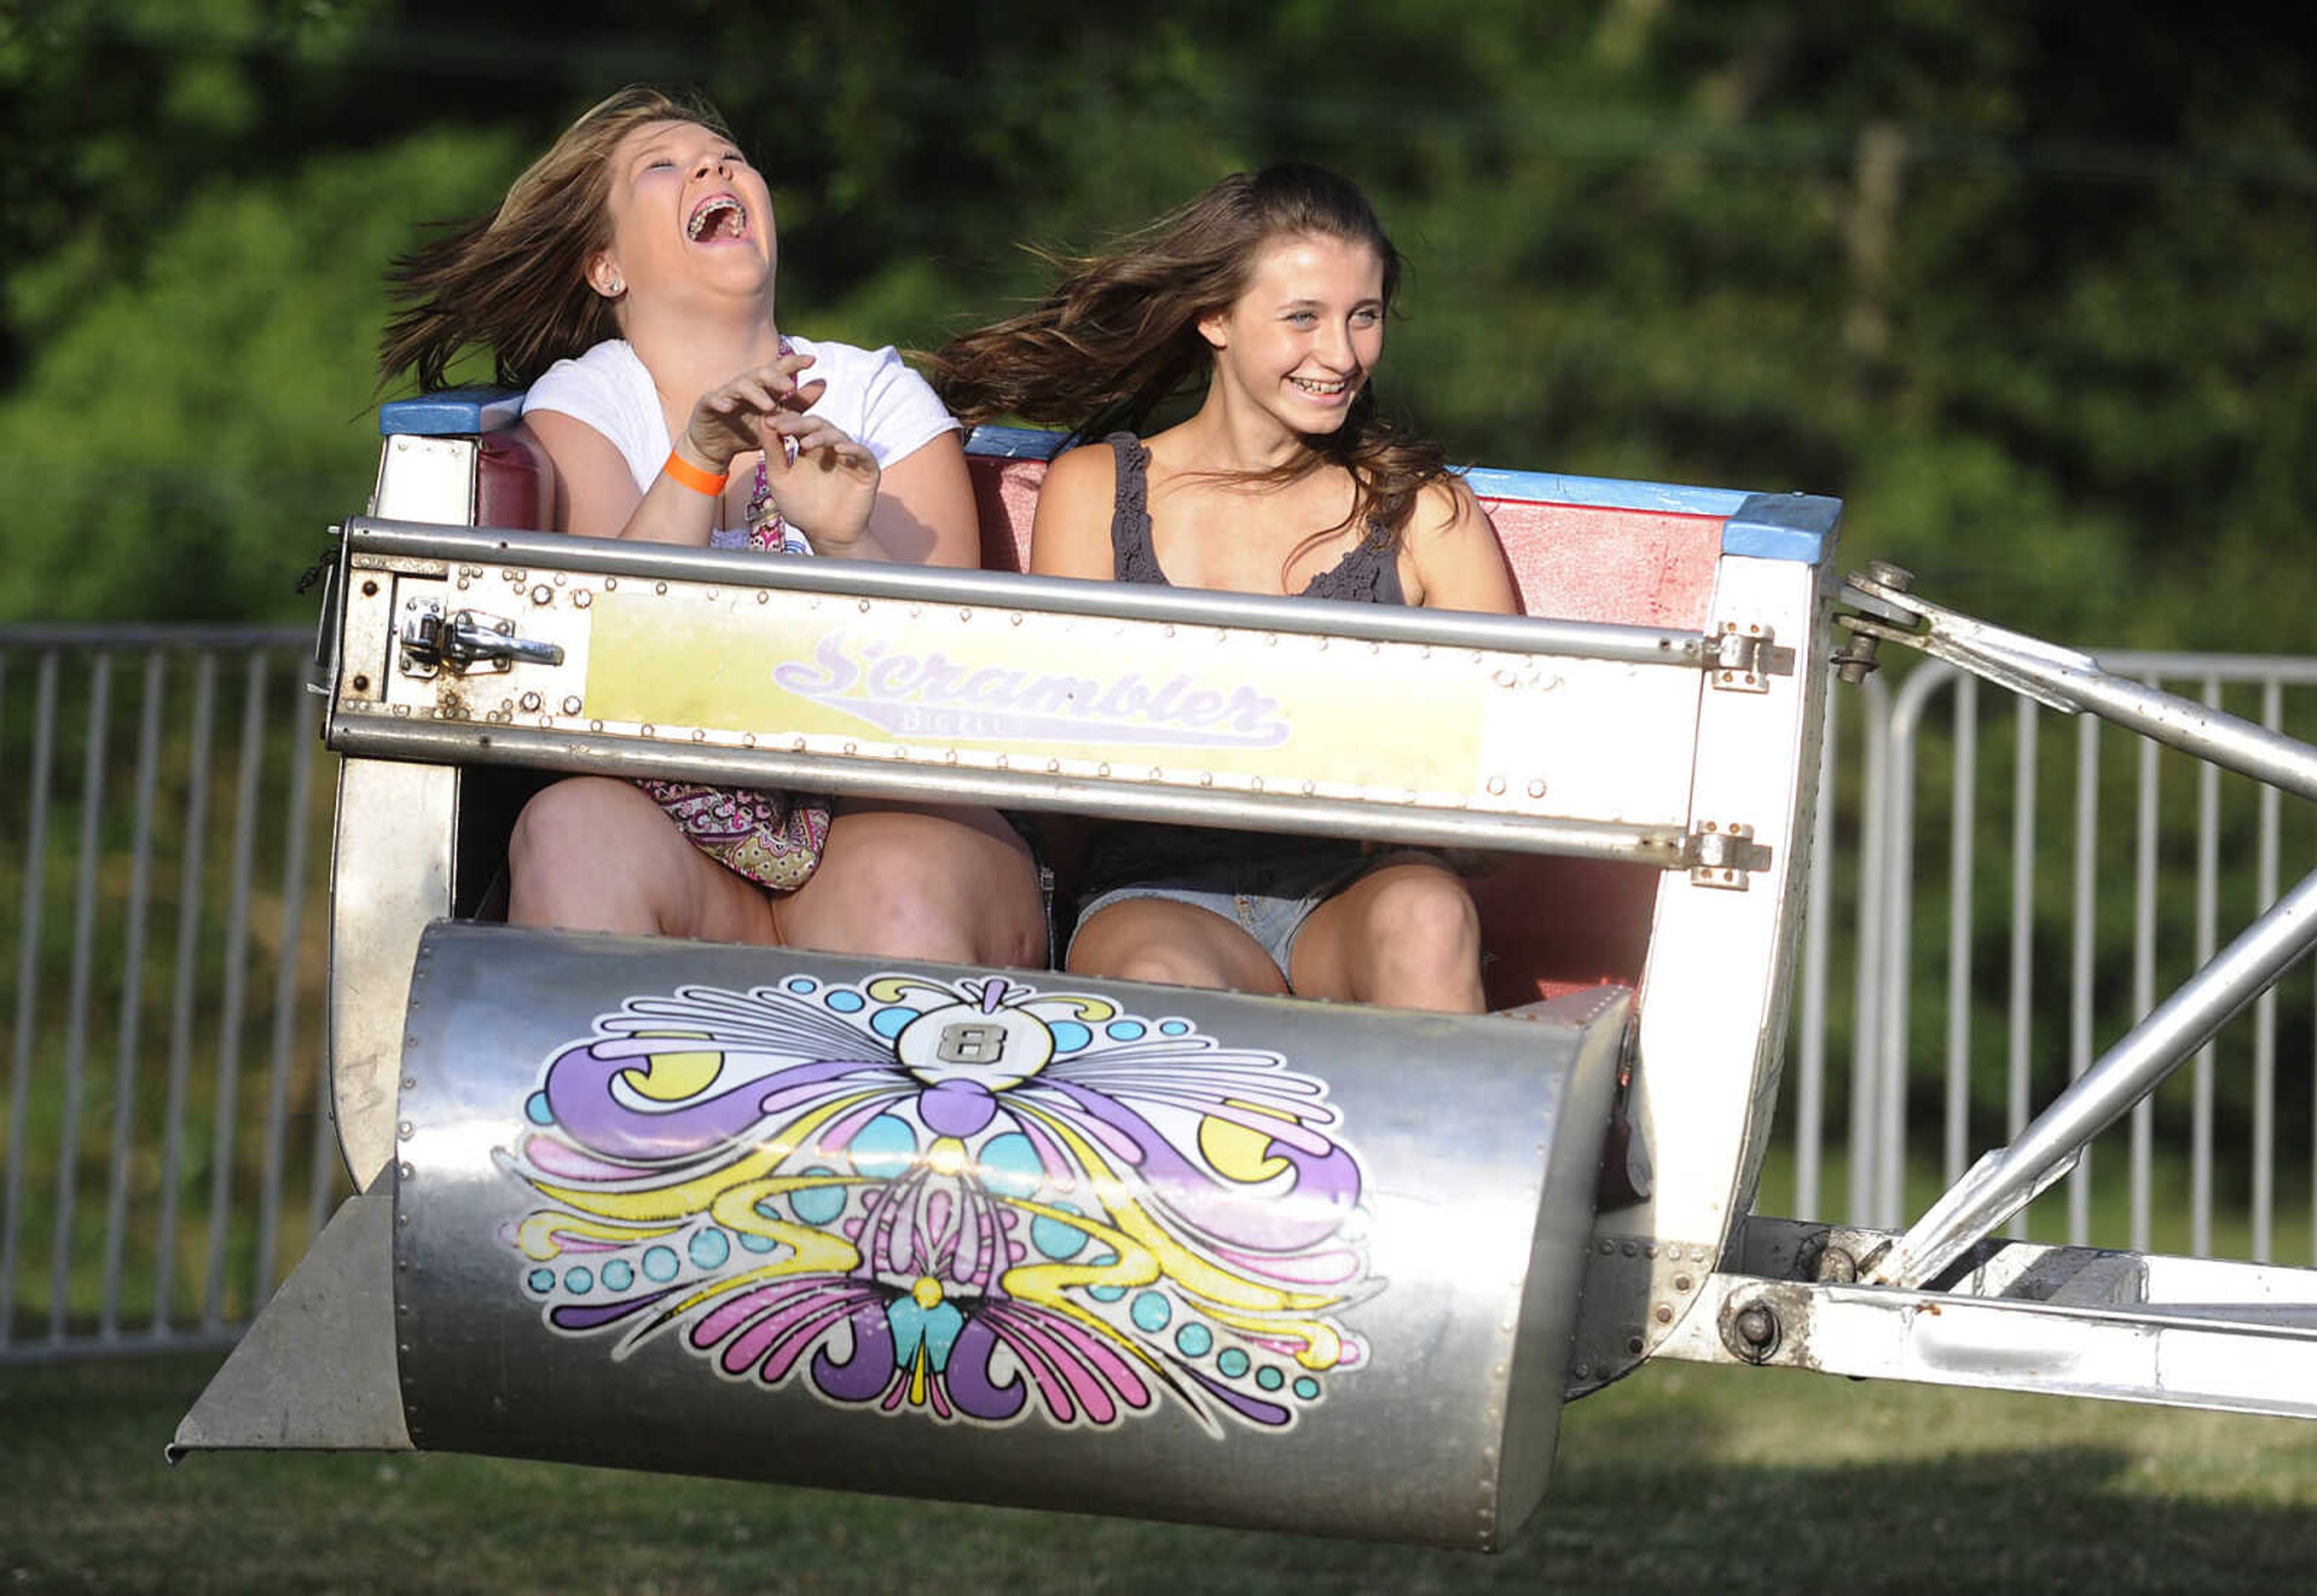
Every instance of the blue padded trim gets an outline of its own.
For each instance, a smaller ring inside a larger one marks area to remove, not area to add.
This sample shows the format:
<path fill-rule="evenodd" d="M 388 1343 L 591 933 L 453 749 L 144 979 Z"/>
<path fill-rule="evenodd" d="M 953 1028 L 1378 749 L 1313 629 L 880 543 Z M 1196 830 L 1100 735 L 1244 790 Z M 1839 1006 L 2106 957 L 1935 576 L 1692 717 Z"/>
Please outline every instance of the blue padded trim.
<path fill-rule="evenodd" d="M 1463 473 L 1468 485 L 1481 498 L 1611 508 L 1726 516 L 1737 511 L 1749 496 L 1735 490 L 1686 487 L 1659 483 L 1474 467 Z"/>
<path fill-rule="evenodd" d="M 380 408 L 380 432 L 388 435 L 473 435 L 503 430 L 514 425 L 522 414 L 523 391 L 484 387 L 471 387 L 434 391 L 407 399 L 390 401 Z"/>
<path fill-rule="evenodd" d="M 1840 516 L 1840 499 L 1794 493 L 1781 495 L 1760 494 L 1750 496 L 1723 526 L 1722 552 L 1816 564 L 1824 556 Z"/>
<path fill-rule="evenodd" d="M 971 455 L 1006 459 L 1048 460 L 1057 453 L 1068 435 L 1058 431 L 988 425 L 974 427 L 966 443 L 966 452 Z"/>

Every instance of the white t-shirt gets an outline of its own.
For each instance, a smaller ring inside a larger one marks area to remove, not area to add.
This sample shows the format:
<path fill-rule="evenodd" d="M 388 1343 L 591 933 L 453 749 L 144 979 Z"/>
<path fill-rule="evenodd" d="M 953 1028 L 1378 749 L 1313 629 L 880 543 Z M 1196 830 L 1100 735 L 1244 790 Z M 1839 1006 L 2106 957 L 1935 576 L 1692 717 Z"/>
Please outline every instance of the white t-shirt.
<path fill-rule="evenodd" d="M 808 413 L 823 417 L 871 451 L 881 471 L 942 434 L 960 428 L 926 381 L 904 364 L 891 345 L 875 351 L 788 335 L 792 350 L 815 358 L 799 380 L 826 381 L 828 388 Z M 523 410 L 549 410 L 566 415 L 597 430 L 620 451 L 641 491 L 649 489 L 673 444 L 651 376 L 625 339 L 602 341 L 576 359 L 559 360 L 529 389 Z"/>

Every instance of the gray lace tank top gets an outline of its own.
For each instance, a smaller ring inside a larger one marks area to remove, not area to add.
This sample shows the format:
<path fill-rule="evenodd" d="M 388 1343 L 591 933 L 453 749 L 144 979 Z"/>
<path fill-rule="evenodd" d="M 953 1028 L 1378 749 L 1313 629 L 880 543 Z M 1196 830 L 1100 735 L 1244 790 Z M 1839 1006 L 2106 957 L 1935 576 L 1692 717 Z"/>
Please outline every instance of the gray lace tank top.
<path fill-rule="evenodd" d="M 1105 438 L 1117 462 L 1115 505 L 1111 532 L 1115 579 L 1124 583 L 1171 586 L 1156 556 L 1147 501 L 1149 452 L 1133 434 L 1119 432 Z M 1312 578 L 1298 596 L 1404 605 L 1406 599 L 1398 571 L 1396 548 L 1386 531 L 1372 526 L 1369 535 L 1347 551 L 1336 566 Z"/>

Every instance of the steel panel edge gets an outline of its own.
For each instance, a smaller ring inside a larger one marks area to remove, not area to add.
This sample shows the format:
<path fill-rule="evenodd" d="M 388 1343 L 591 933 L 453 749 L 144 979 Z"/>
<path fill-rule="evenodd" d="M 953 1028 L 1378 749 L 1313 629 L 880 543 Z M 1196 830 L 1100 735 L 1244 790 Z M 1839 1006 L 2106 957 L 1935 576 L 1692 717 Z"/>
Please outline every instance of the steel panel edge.
<path fill-rule="evenodd" d="M 1506 1402 L 1508 1413 L 1531 1416 L 1528 1423 L 1507 1425 L 1491 1550 L 1507 1546 L 1540 1503 L 1549 1485 L 1579 1313 L 1579 1294 L 1568 1289 L 1568 1281 L 1586 1279 L 1603 1147 L 1633 995 L 1625 987 L 1605 987 L 1557 999 L 1534 1010 L 1581 1031 L 1559 1127 L 1561 1134 L 1549 1145 L 1540 1143 L 1542 1191 Z"/>
<path fill-rule="evenodd" d="M 339 1207 L 303 1260 L 240 1340 L 180 1424 L 167 1449 L 172 1461 L 192 1450 L 283 1449 L 404 1451 L 412 1449 L 399 1396 L 390 1282 L 392 1201 L 385 1193 L 356 1194 Z"/>

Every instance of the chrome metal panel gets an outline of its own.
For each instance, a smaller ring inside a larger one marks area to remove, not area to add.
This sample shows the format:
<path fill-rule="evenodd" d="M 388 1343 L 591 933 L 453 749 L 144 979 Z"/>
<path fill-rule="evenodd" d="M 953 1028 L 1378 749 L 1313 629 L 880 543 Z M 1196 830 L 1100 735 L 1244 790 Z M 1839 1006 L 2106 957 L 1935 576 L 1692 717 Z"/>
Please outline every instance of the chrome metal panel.
<path fill-rule="evenodd" d="M 390 1286 L 392 1199 L 383 1191 L 354 1196 L 342 1206 L 299 1267 L 259 1315 L 184 1418 L 168 1448 L 172 1460 L 190 1450 L 246 1449 L 411 1450 L 398 1390 Z"/>
<path fill-rule="evenodd" d="M 1445 1017 L 1110 982 L 889 966 L 827 955 L 445 924 L 428 931 L 415 973 L 397 1161 L 397 1326 L 409 1434 L 418 1446 L 1468 1547 L 1490 1547 L 1516 1528 L 1545 1484 L 1624 1005 L 1621 994 L 1584 994 L 1518 1018 Z"/>
<path fill-rule="evenodd" d="M 369 1190 L 389 1160 L 394 1142 L 394 1107 L 412 960 L 425 924 L 451 912 L 458 771 L 454 767 L 347 758 L 340 766 L 331 894 L 329 1017 L 331 1101 L 339 1145 L 357 1189 Z"/>
<path fill-rule="evenodd" d="M 393 572 L 375 568 L 354 569 L 349 566 L 337 571 L 335 579 L 342 587 L 352 587 L 353 599 L 341 605 L 339 623 L 334 628 L 336 647 L 327 661 L 331 697 L 382 703 L 391 654 L 393 624 L 398 607 L 390 601 L 376 602 L 380 595 L 389 593 L 397 578 Z M 440 582 L 425 584 L 439 590 Z"/>
<path fill-rule="evenodd" d="M 474 521 L 474 466 L 478 445 L 472 438 L 392 435 L 383 442 L 380 474 L 371 508 L 373 515 L 406 521 L 465 526 Z"/>

